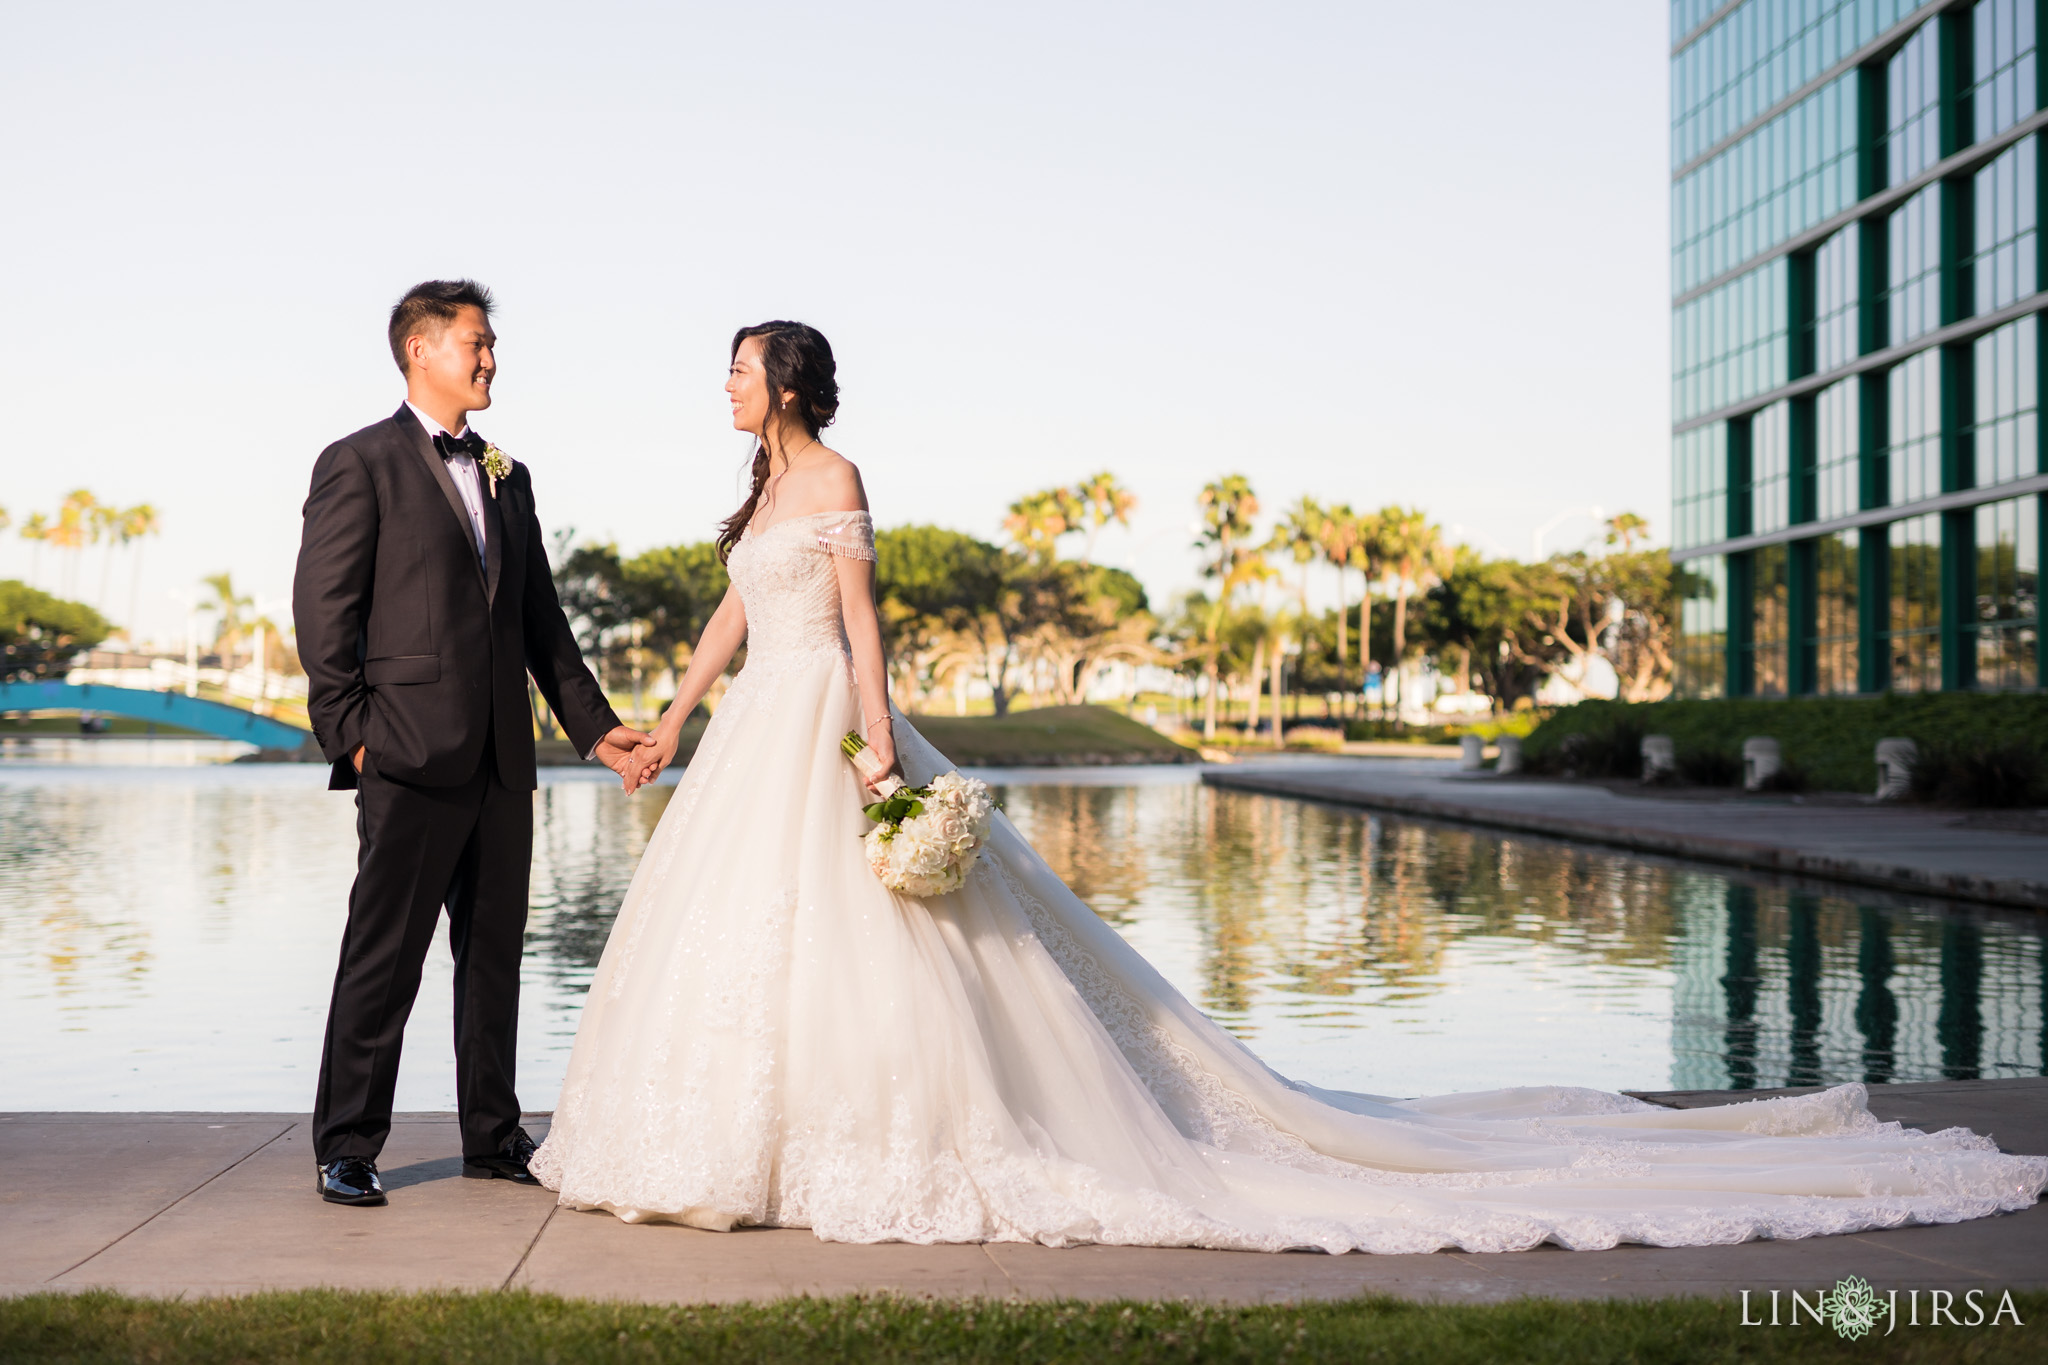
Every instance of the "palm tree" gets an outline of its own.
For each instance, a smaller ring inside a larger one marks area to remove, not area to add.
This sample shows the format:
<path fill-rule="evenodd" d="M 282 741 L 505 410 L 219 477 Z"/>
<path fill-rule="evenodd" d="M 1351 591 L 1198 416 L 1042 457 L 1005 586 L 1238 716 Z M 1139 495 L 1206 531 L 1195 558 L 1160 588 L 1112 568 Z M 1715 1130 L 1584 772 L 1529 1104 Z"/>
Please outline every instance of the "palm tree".
<path fill-rule="evenodd" d="M 1322 531 L 1328 513 L 1311 497 L 1304 495 L 1282 513 L 1266 545 L 1269 551 L 1289 553 L 1301 570 L 1298 593 L 1302 620 L 1308 619 L 1308 566 L 1322 556 Z"/>
<path fill-rule="evenodd" d="M 37 585 L 40 549 L 49 541 L 51 528 L 48 518 L 44 513 L 36 512 L 29 515 L 20 532 L 21 537 L 31 543 L 31 563 L 29 576 L 32 585 Z"/>
<path fill-rule="evenodd" d="M 1390 506 L 1379 513 L 1386 575 L 1394 588 L 1395 603 L 1393 672 L 1397 685 L 1396 698 L 1399 702 L 1398 680 L 1405 657 L 1405 626 L 1409 598 L 1435 585 L 1449 566 L 1449 549 L 1438 526 L 1430 522 L 1422 510 Z"/>
<path fill-rule="evenodd" d="M 1630 553 L 1635 540 L 1648 540 L 1651 523 L 1645 518 L 1631 512 L 1622 512 L 1606 521 L 1606 544 L 1619 546 L 1622 554 Z"/>
<path fill-rule="evenodd" d="M 89 490 L 77 489 L 66 495 L 60 507 L 55 524 L 49 527 L 45 540 L 57 548 L 74 551 L 64 576 L 62 594 L 68 597 L 76 597 L 77 555 L 89 541 L 97 538 L 97 528 L 92 515 L 98 501 Z"/>
<path fill-rule="evenodd" d="M 131 638 L 133 640 L 139 618 L 139 597 L 142 578 L 142 543 L 146 538 L 159 535 L 161 531 L 160 515 L 151 503 L 143 503 L 128 508 L 123 512 L 120 532 L 124 543 L 132 543 L 136 546 L 132 568 L 131 605 L 129 616 Z"/>
<path fill-rule="evenodd" d="M 1338 503 L 1324 508 L 1318 531 L 1318 540 L 1323 558 L 1336 569 L 1338 593 L 1337 628 L 1337 663 L 1340 671 L 1348 660 L 1345 581 L 1347 571 L 1354 566 L 1360 554 L 1361 536 L 1360 520 L 1347 503 Z"/>
<path fill-rule="evenodd" d="M 235 595 L 230 572 L 225 572 L 203 577 L 200 581 L 214 592 L 214 601 L 205 605 L 218 615 L 215 646 L 217 652 L 221 654 L 223 669 L 230 670 L 244 630 L 250 623 L 244 619 L 244 612 L 254 609 L 253 597 Z"/>
<path fill-rule="evenodd" d="M 109 612 L 109 593 L 112 564 L 116 548 L 124 542 L 121 534 L 123 510 L 109 503 L 96 503 L 88 512 L 92 542 L 105 544 L 106 548 L 102 569 L 102 585 L 96 602 L 103 615 Z"/>
<path fill-rule="evenodd" d="M 1203 736 L 1213 741 L 1217 717 L 1219 634 L 1228 604 L 1241 586 L 1267 571 L 1262 554 L 1248 543 L 1260 505 L 1246 477 L 1233 474 L 1206 484 L 1198 494 L 1199 536 L 1194 547 L 1205 554 L 1201 574 L 1219 584 L 1205 624 L 1205 673 L 1208 683 Z"/>
<path fill-rule="evenodd" d="M 1103 471 L 1081 482 L 1072 491 L 1076 501 L 1085 513 L 1088 525 L 1082 557 L 1083 564 L 1092 563 L 1092 555 L 1097 537 L 1106 524 L 1113 521 L 1128 527 L 1130 515 L 1137 505 L 1136 495 L 1118 482 L 1111 472 Z"/>
<path fill-rule="evenodd" d="M 1027 495 L 1011 505 L 1003 523 L 1005 531 L 1018 546 L 1040 563 L 1049 563 L 1056 559 L 1058 538 L 1081 527 L 1082 507 L 1073 490 L 1066 488 L 1053 488 Z"/>
<path fill-rule="evenodd" d="M 1388 547 L 1390 543 L 1388 508 L 1380 511 L 1361 514 L 1356 518 L 1357 543 L 1351 557 L 1351 564 L 1362 572 L 1363 583 L 1358 622 L 1361 662 L 1361 692 L 1370 678 L 1373 665 L 1372 652 L 1371 621 L 1374 585 L 1387 579 Z M 1386 694 L 1383 687 L 1381 704 L 1384 709 Z"/>

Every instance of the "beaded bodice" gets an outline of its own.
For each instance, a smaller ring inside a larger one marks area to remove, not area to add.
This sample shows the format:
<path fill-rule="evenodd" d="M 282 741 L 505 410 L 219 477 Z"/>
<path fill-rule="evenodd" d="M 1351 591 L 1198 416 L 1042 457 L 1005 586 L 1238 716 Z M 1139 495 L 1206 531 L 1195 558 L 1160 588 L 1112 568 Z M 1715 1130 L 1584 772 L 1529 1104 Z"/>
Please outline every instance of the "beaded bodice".
<path fill-rule="evenodd" d="M 749 660 L 767 655 L 833 649 L 844 652 L 846 644 L 834 557 L 875 561 L 871 517 L 864 511 L 834 511 L 786 518 L 756 535 L 750 527 L 730 552 L 727 569 L 746 609 Z"/>

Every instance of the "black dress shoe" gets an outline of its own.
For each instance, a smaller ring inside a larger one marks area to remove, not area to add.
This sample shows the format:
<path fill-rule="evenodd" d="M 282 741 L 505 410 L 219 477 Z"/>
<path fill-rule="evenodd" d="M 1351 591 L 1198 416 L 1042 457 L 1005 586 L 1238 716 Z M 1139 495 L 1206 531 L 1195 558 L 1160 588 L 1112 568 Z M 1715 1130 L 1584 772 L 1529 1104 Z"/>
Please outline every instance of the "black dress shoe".
<path fill-rule="evenodd" d="M 542 1182 L 529 1171 L 529 1163 L 538 1146 L 521 1127 L 504 1143 L 496 1154 L 481 1156 L 465 1156 L 462 1173 L 465 1178 L 488 1179 L 503 1179 L 526 1185 L 538 1186 Z"/>
<path fill-rule="evenodd" d="M 316 1186 L 325 1202 L 354 1206 L 383 1206 L 388 1202 L 373 1159 L 360 1157 L 346 1157 L 319 1165 Z"/>

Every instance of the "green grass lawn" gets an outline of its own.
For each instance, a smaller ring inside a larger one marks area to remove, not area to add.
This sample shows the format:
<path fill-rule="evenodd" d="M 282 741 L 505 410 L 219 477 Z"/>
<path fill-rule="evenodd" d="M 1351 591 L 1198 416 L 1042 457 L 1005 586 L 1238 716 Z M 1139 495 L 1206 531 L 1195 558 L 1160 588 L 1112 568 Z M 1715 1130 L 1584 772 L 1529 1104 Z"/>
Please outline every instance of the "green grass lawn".
<path fill-rule="evenodd" d="M 1193 762 L 1199 755 L 1142 724 L 1103 706 L 1081 705 L 1015 711 L 1004 717 L 912 716 L 915 727 L 955 763 L 964 766 L 1048 766 L 1104 764 Z M 700 713 L 684 725 L 677 758 L 686 763 L 693 754 L 708 721 Z M 544 763 L 578 762 L 567 740 L 538 741 L 539 758 Z"/>
<path fill-rule="evenodd" d="M 78 713 L 54 714 L 38 714 L 0 718 L 0 737 L 11 735 L 35 736 L 80 737 Z M 108 729 L 100 733 L 124 737 L 212 738 L 202 732 L 186 730 L 180 727 L 123 716 L 108 717 Z"/>
<path fill-rule="evenodd" d="M 1014 711 L 1004 717 L 913 716 L 913 723 L 926 738 L 957 764 L 990 766 L 1074 765 L 1096 763 L 1174 763 L 1195 761 L 1198 755 L 1148 727 L 1105 706 L 1073 705 Z"/>
<path fill-rule="evenodd" d="M 924 1300 L 881 1297 L 788 1300 L 760 1306 L 640 1306 L 515 1293 L 404 1295 L 312 1291 L 190 1300 L 135 1299 L 104 1293 L 0 1299 L 0 1362 L 336 1362 L 475 1362 L 479 1365 L 672 1360 L 704 1365 L 799 1362 L 1214 1362 L 1548 1362 L 1835 1361 L 1990 1362 L 2039 1360 L 2048 1293 L 2013 1295 L 2023 1326 L 1911 1328 L 1852 1342 L 1808 1321 L 1798 1328 L 1741 1327 L 1735 1300 L 1684 1299 L 1633 1303 L 1569 1303 L 1534 1299 L 1489 1306 L 1420 1305 L 1384 1298 L 1241 1309 L 1179 1304 Z"/>

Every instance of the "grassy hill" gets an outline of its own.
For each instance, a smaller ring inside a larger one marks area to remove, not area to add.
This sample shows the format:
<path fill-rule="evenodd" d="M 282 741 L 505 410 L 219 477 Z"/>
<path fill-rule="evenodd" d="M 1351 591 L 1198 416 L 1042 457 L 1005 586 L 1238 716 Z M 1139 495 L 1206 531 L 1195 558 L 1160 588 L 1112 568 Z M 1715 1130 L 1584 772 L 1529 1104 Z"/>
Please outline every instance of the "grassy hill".
<path fill-rule="evenodd" d="M 912 717 L 916 729 L 957 764 L 980 766 L 1096 766 L 1145 763 L 1188 763 L 1200 761 L 1197 753 L 1104 706 L 1076 705 L 1017 711 L 1002 717 L 954 717 L 923 715 Z"/>
<path fill-rule="evenodd" d="M 955 763 L 965 766 L 1102 766 L 1128 764 L 1199 762 L 1197 753 L 1104 706 L 1076 705 L 1014 712 L 1004 717 L 954 717 L 923 715 L 911 717 L 916 728 Z M 539 761 L 544 764 L 571 764 L 579 762 L 567 740 L 539 741 Z M 699 716 L 684 726 L 678 759 L 687 762 L 702 735 L 706 722 Z"/>

